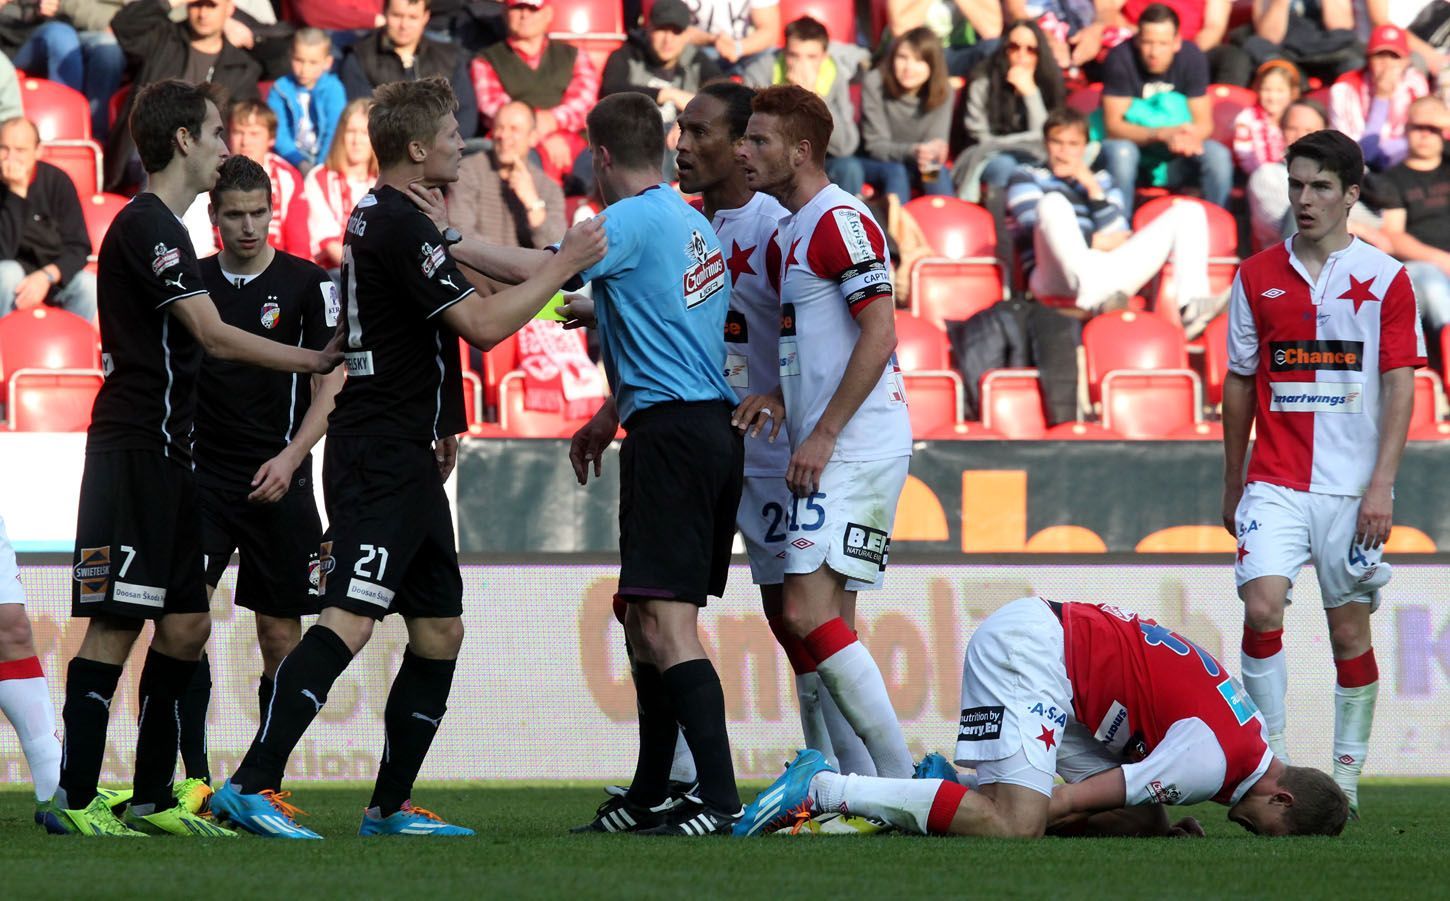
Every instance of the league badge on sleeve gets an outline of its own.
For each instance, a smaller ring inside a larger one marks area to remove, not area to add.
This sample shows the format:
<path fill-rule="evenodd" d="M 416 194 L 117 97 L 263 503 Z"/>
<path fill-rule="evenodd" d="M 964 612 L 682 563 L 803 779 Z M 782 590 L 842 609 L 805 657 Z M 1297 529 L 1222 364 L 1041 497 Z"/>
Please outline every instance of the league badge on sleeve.
<path fill-rule="evenodd" d="M 683 285 L 686 308 L 691 309 L 704 302 L 725 287 L 727 275 L 723 254 L 719 248 L 711 250 L 699 230 L 692 230 L 691 238 L 685 249 L 694 263 L 684 274 Z"/>
<path fill-rule="evenodd" d="M 166 270 L 178 264 L 180 257 L 179 249 L 169 248 L 163 243 L 158 243 L 154 249 L 154 255 L 151 267 L 154 275 L 159 277 Z"/>
<path fill-rule="evenodd" d="M 336 284 L 329 280 L 318 285 L 322 295 L 325 321 L 328 327 L 336 327 L 340 316 L 340 300 Z"/>

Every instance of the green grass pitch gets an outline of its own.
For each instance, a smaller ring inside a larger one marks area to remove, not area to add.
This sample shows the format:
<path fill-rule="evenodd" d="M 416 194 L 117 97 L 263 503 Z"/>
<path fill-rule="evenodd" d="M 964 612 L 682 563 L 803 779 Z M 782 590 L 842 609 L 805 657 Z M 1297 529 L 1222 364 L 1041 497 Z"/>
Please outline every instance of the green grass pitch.
<path fill-rule="evenodd" d="M 1224 819 L 1224 808 L 1209 804 L 1189 810 L 1204 822 L 1209 837 L 1197 840 L 1051 840 L 1020 842 L 910 836 L 682 839 L 567 835 L 566 828 L 587 819 L 602 796 L 596 785 L 437 784 L 419 788 L 418 801 L 481 833 L 472 839 L 359 839 L 354 835 L 369 788 L 296 785 L 294 800 L 312 814 L 303 821 L 329 837 L 327 841 L 145 839 L 101 841 L 47 836 L 31 823 L 30 794 L 16 790 L 0 792 L 0 897 L 11 899 L 68 898 L 257 898 L 311 901 L 336 898 L 756 898 L 1106 898 L 1339 898 L 1368 900 L 1445 897 L 1450 856 L 1450 785 L 1441 781 L 1371 782 L 1361 791 L 1366 817 L 1338 839 L 1266 839 L 1252 837 Z"/>

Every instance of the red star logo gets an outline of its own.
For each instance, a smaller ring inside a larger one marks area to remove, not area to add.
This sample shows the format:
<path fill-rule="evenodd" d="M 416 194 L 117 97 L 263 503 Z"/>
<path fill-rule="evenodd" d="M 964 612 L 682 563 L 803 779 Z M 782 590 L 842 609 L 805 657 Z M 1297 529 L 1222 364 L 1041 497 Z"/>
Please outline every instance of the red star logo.
<path fill-rule="evenodd" d="M 1043 742 L 1046 750 L 1052 749 L 1055 745 L 1055 730 L 1043 725 L 1042 732 L 1036 739 Z"/>
<path fill-rule="evenodd" d="M 732 251 L 727 263 L 733 283 L 738 282 L 743 275 L 750 274 L 758 274 L 750 265 L 749 258 L 756 248 L 753 246 L 742 249 L 738 243 L 732 240 Z"/>
<path fill-rule="evenodd" d="M 794 264 L 800 263 L 796 256 L 796 251 L 801 239 L 796 239 L 791 245 L 784 265 L 783 270 Z"/>
<path fill-rule="evenodd" d="M 1362 281 L 1350 275 L 1351 287 L 1338 298 L 1350 300 L 1354 303 L 1354 309 L 1356 316 L 1363 302 L 1380 302 L 1380 298 L 1376 297 L 1370 290 L 1373 278 Z"/>
<path fill-rule="evenodd" d="M 1237 549 L 1236 562 L 1241 563 L 1245 557 L 1249 555 L 1250 551 L 1242 544 L 1240 544 Z"/>

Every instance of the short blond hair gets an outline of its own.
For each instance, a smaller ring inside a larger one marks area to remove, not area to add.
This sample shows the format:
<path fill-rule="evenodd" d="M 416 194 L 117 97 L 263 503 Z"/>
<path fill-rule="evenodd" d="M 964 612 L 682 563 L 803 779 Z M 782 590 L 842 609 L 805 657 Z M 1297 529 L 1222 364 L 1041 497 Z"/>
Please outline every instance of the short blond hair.
<path fill-rule="evenodd" d="M 444 115 L 457 112 L 458 104 L 450 83 L 442 77 L 435 76 L 423 79 L 392 82 L 378 86 L 373 93 L 373 105 L 369 111 L 368 123 L 369 137 L 380 167 L 385 168 L 406 161 L 408 144 L 414 141 L 431 142 L 437 133 L 439 119 Z"/>

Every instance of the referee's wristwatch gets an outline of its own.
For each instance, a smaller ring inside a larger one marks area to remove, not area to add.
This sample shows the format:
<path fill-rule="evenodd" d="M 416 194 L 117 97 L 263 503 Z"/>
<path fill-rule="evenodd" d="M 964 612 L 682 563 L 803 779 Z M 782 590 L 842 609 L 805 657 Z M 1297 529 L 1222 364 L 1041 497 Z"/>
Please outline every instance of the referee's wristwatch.
<path fill-rule="evenodd" d="M 450 226 L 442 231 L 441 235 L 445 245 L 450 247 L 460 243 L 463 239 L 463 235 L 457 228 Z"/>

